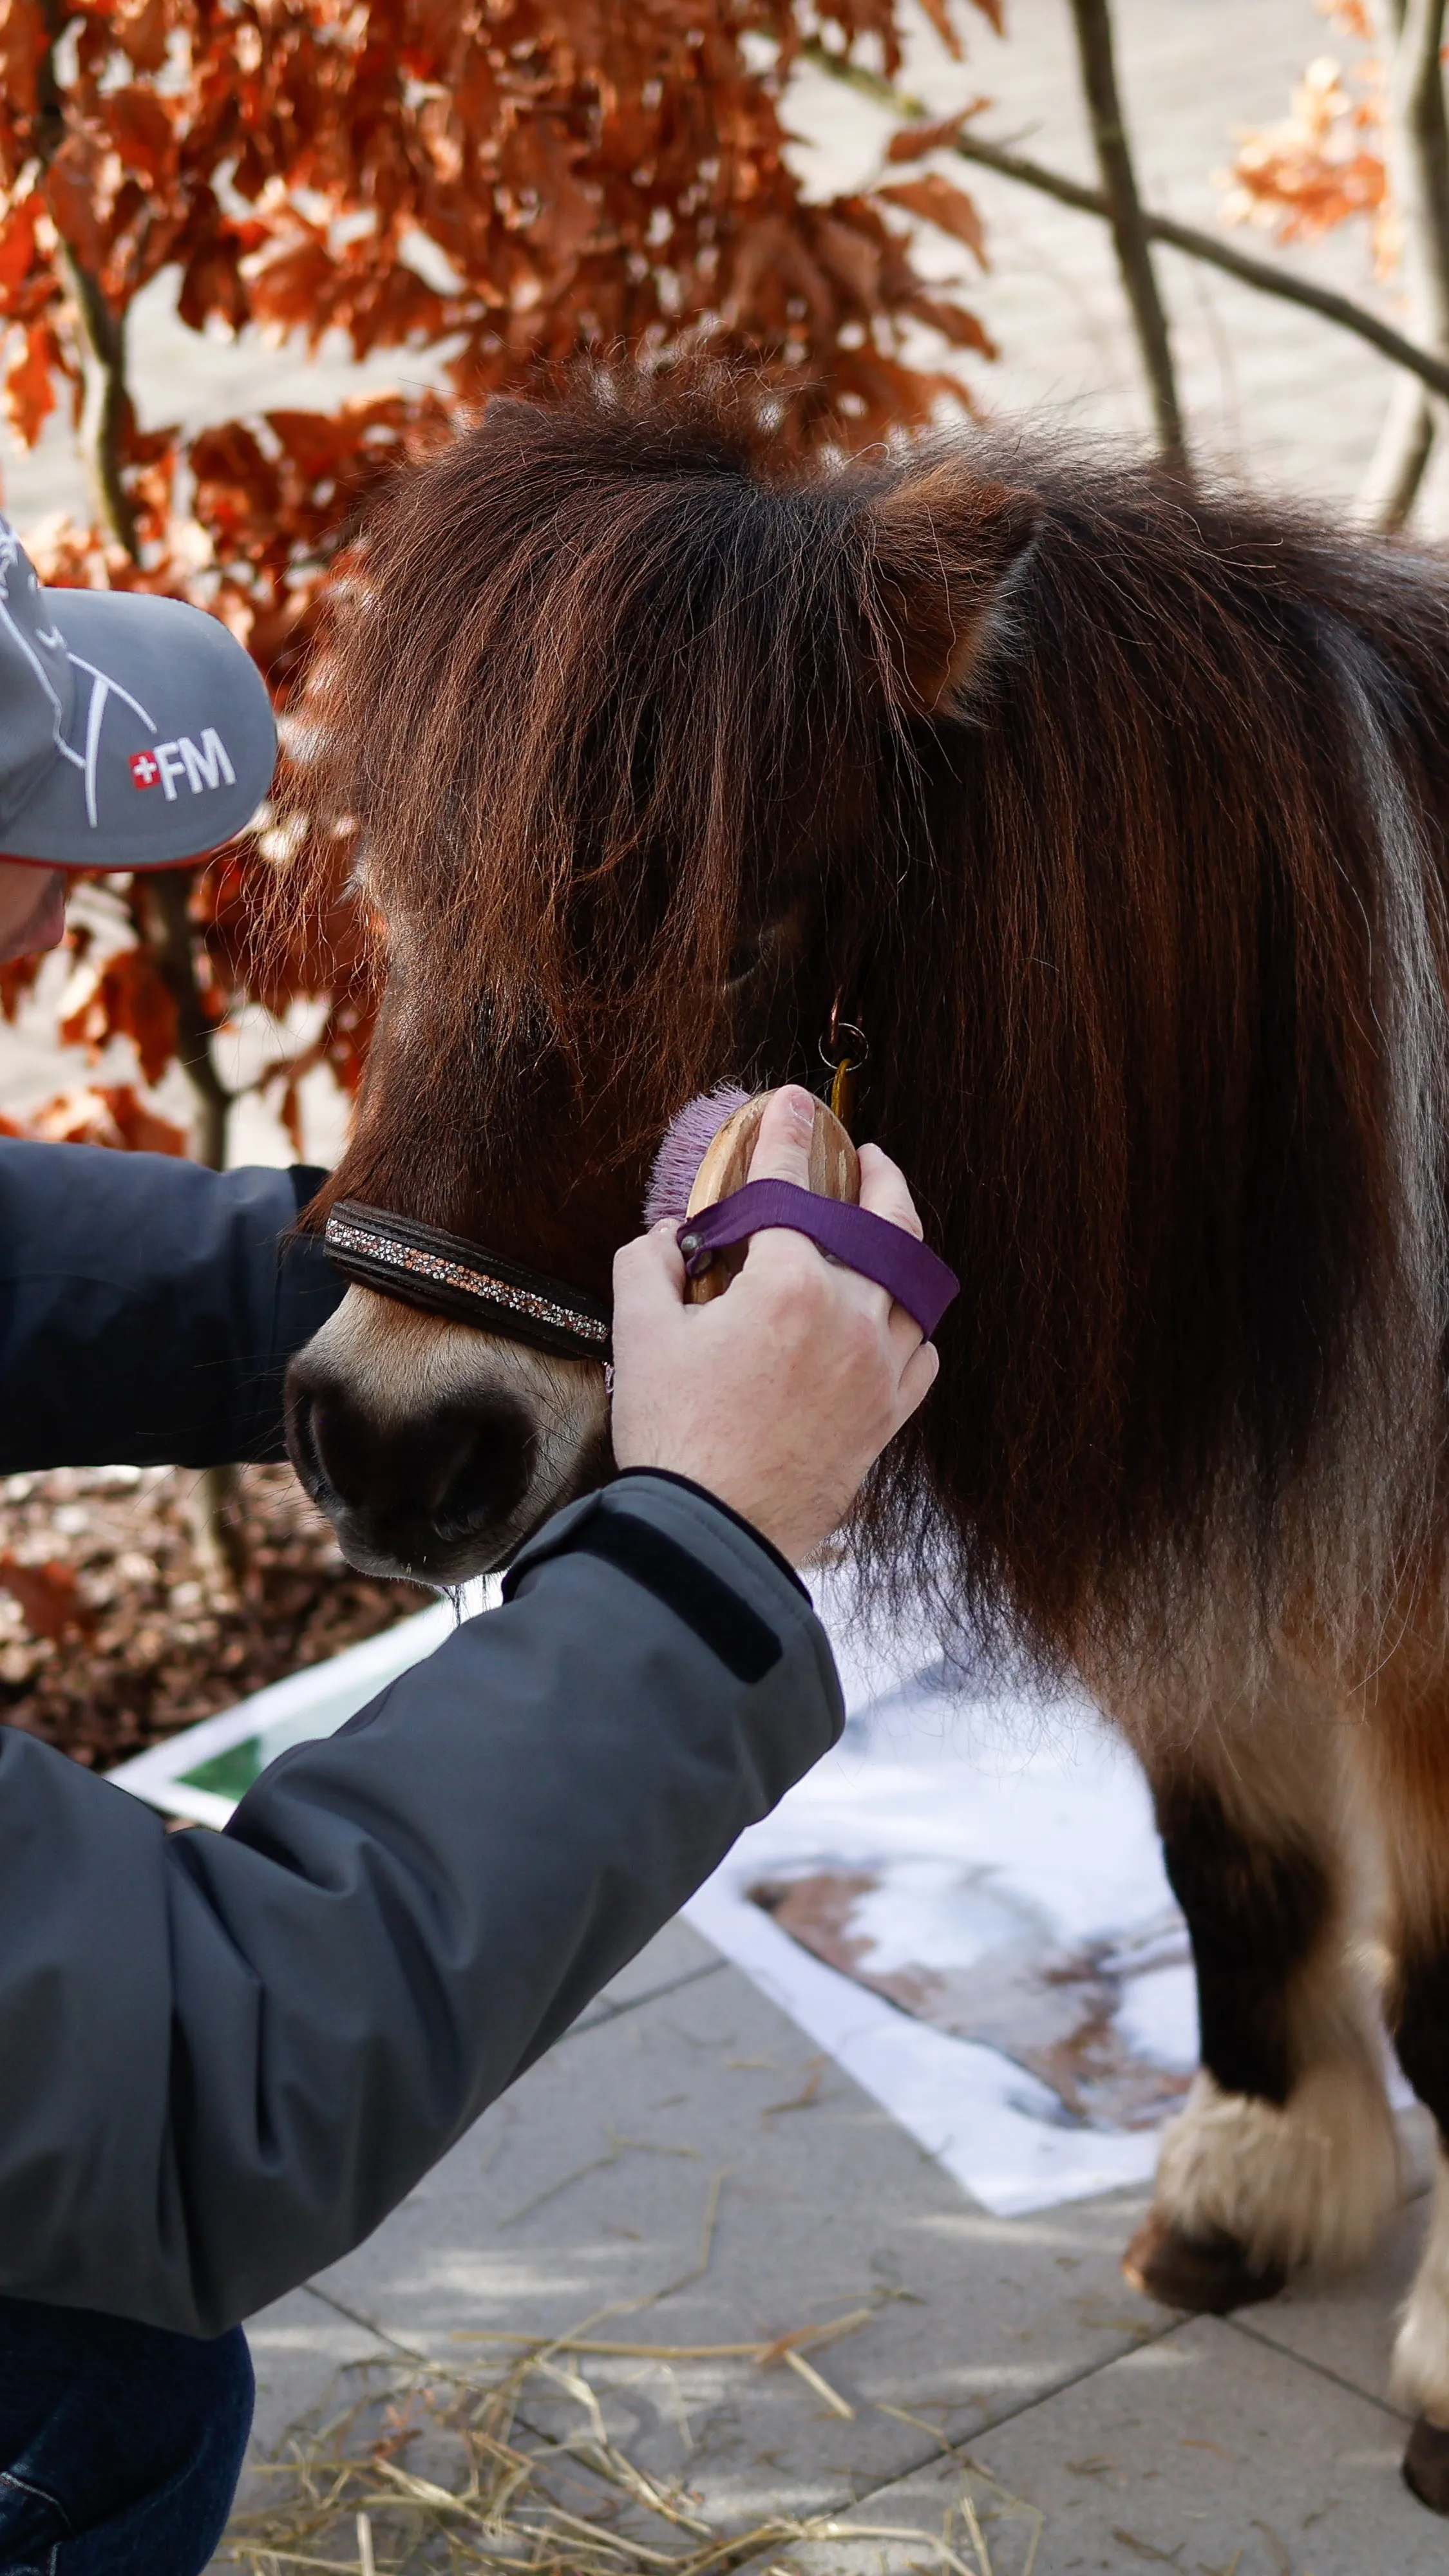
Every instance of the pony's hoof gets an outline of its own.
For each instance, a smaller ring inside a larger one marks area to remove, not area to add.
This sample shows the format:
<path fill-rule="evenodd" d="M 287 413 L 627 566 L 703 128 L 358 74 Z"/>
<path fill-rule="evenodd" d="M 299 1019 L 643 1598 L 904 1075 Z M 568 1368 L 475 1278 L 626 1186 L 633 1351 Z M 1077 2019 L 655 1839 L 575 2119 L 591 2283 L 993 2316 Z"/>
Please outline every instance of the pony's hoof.
<path fill-rule="evenodd" d="M 1441 2515 L 1449 2515 L 1449 2430 L 1435 2424 L 1422 2413 L 1415 2422 L 1403 2459 L 1402 2471 L 1405 2482 L 1413 2494 L 1430 2510 Z"/>
<path fill-rule="evenodd" d="M 1151 2212 L 1132 2238 L 1121 2262 L 1128 2283 L 1142 2294 L 1177 2310 L 1218 2315 L 1276 2296 L 1285 2284 L 1286 2271 L 1276 2264 L 1257 2271 L 1250 2266 L 1242 2246 L 1226 2235 L 1192 2238 L 1155 2212 Z"/>

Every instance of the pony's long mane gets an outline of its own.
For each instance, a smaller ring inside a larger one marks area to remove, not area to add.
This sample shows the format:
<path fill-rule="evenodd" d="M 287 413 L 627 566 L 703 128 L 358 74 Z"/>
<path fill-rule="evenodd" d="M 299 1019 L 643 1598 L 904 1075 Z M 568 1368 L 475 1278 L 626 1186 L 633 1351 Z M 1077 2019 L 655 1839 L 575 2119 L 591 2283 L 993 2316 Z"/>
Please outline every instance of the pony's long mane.
<path fill-rule="evenodd" d="M 719 1078 L 814 1074 L 814 1039 L 837 990 L 872 1043 L 863 1125 L 903 1162 L 965 1292 L 942 1332 L 939 1388 L 878 1477 L 859 1518 L 861 1547 L 980 1620 L 997 1610 L 1041 1652 L 1102 1657 L 1178 1643 L 1212 1597 L 1267 1628 L 1291 1603 L 1341 1627 L 1389 1607 L 1428 1529 L 1444 1426 L 1445 825 L 1449 812 L 1449 581 L 1440 565 L 1229 491 L 1187 497 L 1136 465 L 978 439 L 839 466 L 779 466 L 745 392 L 668 391 L 626 376 L 583 383 L 556 409 L 503 403 L 402 492 L 372 539 L 355 607 L 319 682 L 309 804 L 366 820 L 366 873 L 391 921 L 402 994 L 425 1003 L 418 1082 L 470 1079 L 468 1118 L 491 1123 L 498 1189 L 526 1208 L 530 1069 L 546 1063 L 602 1080 L 622 1189 L 637 1193 L 647 1149 L 683 1096 Z M 367 1196 L 401 1133 L 365 1119 L 346 1185 Z M 957 660 L 938 698 L 923 679 L 939 629 Z M 915 497 L 926 540 L 898 541 Z"/>

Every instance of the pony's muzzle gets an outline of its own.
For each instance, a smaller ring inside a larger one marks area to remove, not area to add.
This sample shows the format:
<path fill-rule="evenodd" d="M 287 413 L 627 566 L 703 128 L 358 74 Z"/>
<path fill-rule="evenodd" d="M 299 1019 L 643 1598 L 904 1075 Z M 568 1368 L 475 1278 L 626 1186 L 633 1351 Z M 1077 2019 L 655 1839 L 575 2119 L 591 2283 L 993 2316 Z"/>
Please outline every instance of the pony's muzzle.
<path fill-rule="evenodd" d="M 497 1568 L 550 1512 L 611 1472 L 602 1366 L 555 1358 L 405 1308 L 362 1287 L 353 1287 L 335 1314 L 292 1363 L 285 1392 L 288 1455 L 306 1491 L 332 1523 L 344 1557 L 362 1572 L 453 1583 Z"/>
<path fill-rule="evenodd" d="M 490 1533 L 515 1521 L 531 1481 L 531 1428 L 521 1406 L 504 1396 L 483 1404 L 446 1404 L 408 1422 L 380 1427 L 340 1384 L 311 1384 L 305 1363 L 297 1363 L 289 1376 L 286 1412 L 289 1456 L 307 1492 L 333 1523 L 343 1554 L 353 1566 L 370 1573 L 414 1572 L 445 1582 L 479 1570 L 480 1548 L 488 1554 Z"/>

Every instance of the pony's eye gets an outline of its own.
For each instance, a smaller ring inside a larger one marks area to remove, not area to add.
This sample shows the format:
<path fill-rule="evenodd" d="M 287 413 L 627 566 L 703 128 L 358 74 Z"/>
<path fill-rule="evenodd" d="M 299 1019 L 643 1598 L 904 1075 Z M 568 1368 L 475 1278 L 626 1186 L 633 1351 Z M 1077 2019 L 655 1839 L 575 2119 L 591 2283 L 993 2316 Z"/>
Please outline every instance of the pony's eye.
<path fill-rule="evenodd" d="M 737 942 L 731 952 L 725 979 L 727 987 L 732 988 L 745 983 L 773 957 L 779 945 L 779 926 L 771 923 Z"/>

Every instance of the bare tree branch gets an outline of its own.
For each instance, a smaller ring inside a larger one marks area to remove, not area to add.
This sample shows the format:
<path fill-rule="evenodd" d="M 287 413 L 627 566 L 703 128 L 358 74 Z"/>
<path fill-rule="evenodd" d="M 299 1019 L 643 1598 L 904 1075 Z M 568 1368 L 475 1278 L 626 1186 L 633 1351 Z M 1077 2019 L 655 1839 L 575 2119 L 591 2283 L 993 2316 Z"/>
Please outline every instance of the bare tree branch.
<path fill-rule="evenodd" d="M 1157 444 L 1164 462 L 1186 474 L 1188 461 L 1167 318 L 1157 286 L 1116 72 L 1109 0 L 1070 0 L 1084 93 L 1117 260 L 1149 390 Z"/>
<path fill-rule="evenodd" d="M 1353 299 L 1243 251 L 1225 239 L 1142 208 L 1143 229 L 1149 241 L 1162 243 L 1255 289 L 1312 312 L 1377 349 L 1381 355 L 1438 394 L 1449 397 L 1449 362 L 1418 345 Z M 962 133 L 950 147 L 962 159 L 1024 185 L 1078 211 L 1108 220 L 1111 211 L 1104 193 L 998 144 Z M 911 122 L 928 120 L 928 106 L 866 69 L 848 62 L 816 39 L 801 49 L 815 65 Z"/>

